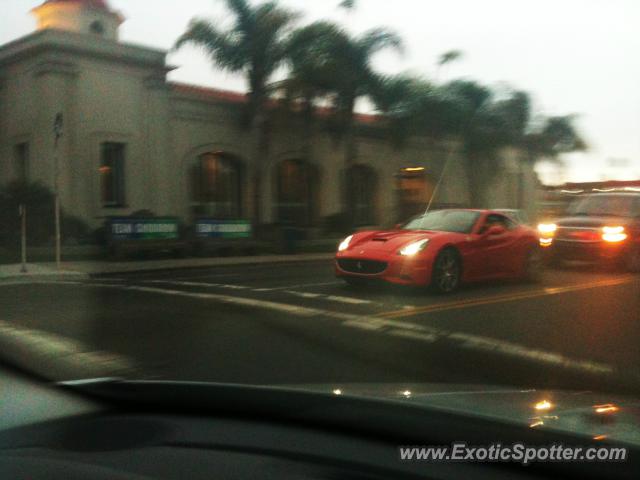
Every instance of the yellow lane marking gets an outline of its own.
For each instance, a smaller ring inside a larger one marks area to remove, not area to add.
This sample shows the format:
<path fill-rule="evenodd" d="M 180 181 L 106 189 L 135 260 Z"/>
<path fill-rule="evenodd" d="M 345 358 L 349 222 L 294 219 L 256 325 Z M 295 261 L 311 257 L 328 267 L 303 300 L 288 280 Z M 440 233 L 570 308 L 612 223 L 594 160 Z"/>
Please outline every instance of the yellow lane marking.
<path fill-rule="evenodd" d="M 478 306 L 528 299 L 573 292 L 597 288 L 621 285 L 633 282 L 638 277 L 631 275 L 618 278 L 562 287 L 557 287 L 538 289 L 532 291 L 518 292 L 507 294 L 493 296 L 485 298 L 479 298 L 439 303 L 416 308 L 385 312 L 378 315 L 379 317 L 388 318 L 397 318 L 414 316 L 419 314 L 467 308 Z"/>

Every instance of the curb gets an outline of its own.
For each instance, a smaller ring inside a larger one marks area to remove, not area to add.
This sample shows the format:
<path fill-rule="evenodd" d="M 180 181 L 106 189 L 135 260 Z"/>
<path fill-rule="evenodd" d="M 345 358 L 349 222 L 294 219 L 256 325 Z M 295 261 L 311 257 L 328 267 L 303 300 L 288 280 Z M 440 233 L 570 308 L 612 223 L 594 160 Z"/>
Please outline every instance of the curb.
<path fill-rule="evenodd" d="M 0 276 L 0 285 L 4 283 L 26 283 L 24 284 L 48 281 L 55 281 L 53 282 L 68 280 L 83 280 L 88 279 L 91 275 L 79 272 L 75 273 L 47 274 L 37 274 L 31 275 L 27 273 L 25 274 L 19 274 L 3 276 Z"/>
<path fill-rule="evenodd" d="M 4 282 L 24 282 L 76 280 L 120 275 L 178 271 L 198 270 L 231 267 L 236 266 L 261 266 L 295 264 L 301 263 L 330 262 L 334 257 L 335 253 L 319 253 L 321 254 L 297 255 L 288 256 L 284 255 L 271 256 L 233 257 L 209 259 L 192 259 L 186 264 L 171 264 L 159 263 L 155 265 L 150 260 L 149 264 L 133 262 L 110 266 L 108 261 L 101 265 L 97 265 L 93 268 L 86 268 L 87 272 L 82 272 L 81 261 L 74 268 L 73 261 L 67 267 L 75 270 L 59 273 L 55 272 L 47 273 L 12 273 L 5 275 L 0 274 L 0 284 Z"/>
<path fill-rule="evenodd" d="M 107 271 L 102 271 L 85 274 L 88 278 L 105 277 L 117 275 L 138 274 L 161 272 L 200 270 L 217 268 L 238 266 L 281 265 L 301 263 L 326 262 L 332 260 L 336 254 L 332 253 L 330 254 L 320 254 L 311 258 L 297 258 L 293 255 L 291 258 L 265 259 L 260 259 L 260 257 L 251 257 L 244 261 L 235 261 L 203 264 L 199 265 L 171 266 L 163 266 L 159 265 L 154 267 L 125 269 L 120 270 L 116 269 Z"/>

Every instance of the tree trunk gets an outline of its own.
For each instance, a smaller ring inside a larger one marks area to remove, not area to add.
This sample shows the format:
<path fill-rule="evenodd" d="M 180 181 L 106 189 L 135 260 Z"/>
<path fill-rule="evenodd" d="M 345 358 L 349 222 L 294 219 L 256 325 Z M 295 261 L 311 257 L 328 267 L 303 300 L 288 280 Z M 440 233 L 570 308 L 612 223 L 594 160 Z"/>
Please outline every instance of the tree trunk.
<path fill-rule="evenodd" d="M 269 157 L 270 135 L 268 123 L 265 113 L 260 109 L 256 114 L 254 125 L 255 150 L 253 156 L 253 217 L 252 222 L 255 233 L 262 224 L 262 215 L 261 211 L 262 195 L 263 165 L 269 165 Z"/>
<path fill-rule="evenodd" d="M 485 187 L 484 182 L 485 177 L 483 168 L 485 163 L 481 160 L 479 155 L 467 153 L 466 157 L 465 166 L 467 182 L 467 186 L 469 193 L 470 208 L 484 208 L 484 198 L 483 191 Z"/>
<path fill-rule="evenodd" d="M 349 101 L 345 110 L 347 115 L 345 119 L 344 146 L 344 155 L 343 192 L 344 213 L 352 225 L 354 222 L 354 211 L 351 205 L 349 187 L 349 170 L 356 162 L 358 154 L 355 124 L 355 99 Z"/>
<path fill-rule="evenodd" d="M 525 173 L 523 169 L 523 164 L 522 160 L 518 160 L 518 179 L 517 190 L 518 188 L 517 197 L 517 209 L 524 209 L 525 201 L 524 199 L 525 195 L 525 187 L 526 189 L 525 180 Z"/>
<path fill-rule="evenodd" d="M 313 102 L 313 96 L 310 95 L 305 98 L 305 102 L 303 114 L 304 119 L 303 122 L 305 126 L 305 130 L 303 133 L 303 154 L 307 162 L 311 162 L 313 155 L 313 144 L 315 128 L 315 110 Z"/>

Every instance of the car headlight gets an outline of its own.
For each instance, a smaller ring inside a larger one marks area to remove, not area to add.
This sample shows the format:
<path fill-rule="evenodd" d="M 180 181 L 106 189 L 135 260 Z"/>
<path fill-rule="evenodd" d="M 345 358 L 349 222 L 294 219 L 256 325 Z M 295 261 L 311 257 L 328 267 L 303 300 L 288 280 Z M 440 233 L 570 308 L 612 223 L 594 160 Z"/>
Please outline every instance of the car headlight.
<path fill-rule="evenodd" d="M 549 236 L 553 236 L 557 230 L 558 226 L 556 224 L 552 223 L 540 223 L 538 226 L 538 232 L 542 235 Z"/>
<path fill-rule="evenodd" d="M 400 255 L 405 256 L 411 256 L 415 255 L 425 249 L 428 243 L 429 243 L 429 239 L 424 239 L 409 244 L 402 248 L 399 252 Z"/>
<path fill-rule="evenodd" d="M 338 247 L 338 251 L 341 252 L 345 250 L 349 247 L 350 243 L 353 238 L 353 235 L 350 235 L 341 242 Z"/>
<path fill-rule="evenodd" d="M 539 240 L 540 246 L 544 248 L 551 247 L 553 243 L 553 238 L 540 238 Z"/>
<path fill-rule="evenodd" d="M 622 226 L 605 226 L 602 230 L 602 239 L 607 242 L 612 243 L 617 243 L 626 240 L 628 236 L 625 232 L 625 228 Z"/>

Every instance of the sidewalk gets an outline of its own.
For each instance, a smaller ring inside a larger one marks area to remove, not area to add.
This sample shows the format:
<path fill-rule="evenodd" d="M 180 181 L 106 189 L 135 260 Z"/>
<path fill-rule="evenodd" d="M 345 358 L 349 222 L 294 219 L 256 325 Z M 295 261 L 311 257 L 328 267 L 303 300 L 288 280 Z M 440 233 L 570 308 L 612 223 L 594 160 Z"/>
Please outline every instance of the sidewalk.
<path fill-rule="evenodd" d="M 71 269 L 68 265 L 64 264 L 59 272 L 56 268 L 55 263 L 47 264 L 27 264 L 27 271 L 22 273 L 22 265 L 18 264 L 0 265 L 0 282 L 7 282 L 26 281 L 24 282 L 47 280 L 79 279 L 88 278 L 88 274 Z"/>
<path fill-rule="evenodd" d="M 117 262 L 103 261 L 79 261 L 63 262 L 61 271 L 57 271 L 54 263 L 27 264 L 28 273 L 21 273 L 21 264 L 0 265 L 0 281 L 14 281 L 23 280 L 28 281 L 79 278 L 87 278 L 91 276 L 120 274 L 169 270 L 208 268 L 220 266 L 264 265 L 271 264 L 320 261 L 329 261 L 334 257 L 333 253 L 322 253 L 318 254 L 278 255 L 268 255 L 233 257 L 194 258 L 178 259 L 168 259 L 137 261 L 121 261 Z"/>

